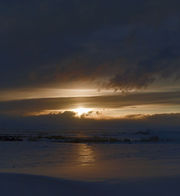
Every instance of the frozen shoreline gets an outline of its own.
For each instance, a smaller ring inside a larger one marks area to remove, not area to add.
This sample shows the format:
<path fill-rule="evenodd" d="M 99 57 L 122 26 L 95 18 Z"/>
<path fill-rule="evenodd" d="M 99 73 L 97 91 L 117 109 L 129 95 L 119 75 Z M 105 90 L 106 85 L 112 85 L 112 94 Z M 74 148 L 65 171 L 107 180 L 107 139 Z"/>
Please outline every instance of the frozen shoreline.
<path fill-rule="evenodd" d="M 73 180 L 78 180 L 82 181 L 89 180 L 97 181 L 102 180 L 140 178 L 157 178 L 167 176 L 180 176 L 180 145 L 174 143 L 152 144 L 148 143 L 144 144 L 93 144 L 90 145 L 86 144 L 72 144 L 52 142 L 28 142 L 0 142 L 0 152 L 1 156 L 0 163 L 0 172 L 6 172 L 30 174 L 48 176 Z"/>
<path fill-rule="evenodd" d="M 0 173 L 0 184 L 1 196 L 35 196 L 60 196 L 58 195 L 65 196 L 84 196 L 84 195 L 88 196 L 92 195 L 103 196 L 110 196 L 108 195 L 116 196 L 120 195 L 127 196 L 131 195 L 138 196 L 145 196 L 143 195 L 149 196 L 153 195 L 154 196 L 179 196 L 180 194 L 179 183 L 180 185 L 180 177 L 157 178 L 153 178 L 128 180 L 122 180 L 115 183 L 109 182 L 87 182 L 67 180 L 56 178 L 32 175 L 20 174 L 4 173 Z"/>
<path fill-rule="evenodd" d="M 0 130 L 0 142 L 23 142 L 21 141 L 38 142 L 45 141 L 49 142 L 72 143 L 127 143 L 180 143 L 180 132 L 178 131 L 154 131 L 150 130 L 136 131 L 119 131 L 117 130 L 112 132 L 105 130 L 100 134 L 96 129 L 95 131 L 91 130 L 86 132 L 79 132 L 76 130 L 72 131 L 56 132 L 35 131 L 23 132 L 25 131 L 6 131 Z"/>

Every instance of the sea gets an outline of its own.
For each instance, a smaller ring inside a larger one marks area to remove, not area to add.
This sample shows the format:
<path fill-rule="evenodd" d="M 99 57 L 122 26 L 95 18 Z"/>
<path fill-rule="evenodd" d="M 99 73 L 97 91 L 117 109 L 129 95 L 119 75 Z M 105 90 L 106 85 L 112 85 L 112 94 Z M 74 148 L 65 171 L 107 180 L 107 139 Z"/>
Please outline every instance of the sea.
<path fill-rule="evenodd" d="M 72 130 L 0 130 L 0 172 L 20 173 L 41 175 L 66 179 L 89 181 L 116 181 L 124 179 L 166 177 L 173 177 L 180 176 L 180 131 L 164 130 L 157 131 L 155 130 L 140 130 L 136 131 L 128 130 L 120 130 L 116 129 L 112 130 L 106 129 L 98 130 L 79 130 L 76 129 Z"/>

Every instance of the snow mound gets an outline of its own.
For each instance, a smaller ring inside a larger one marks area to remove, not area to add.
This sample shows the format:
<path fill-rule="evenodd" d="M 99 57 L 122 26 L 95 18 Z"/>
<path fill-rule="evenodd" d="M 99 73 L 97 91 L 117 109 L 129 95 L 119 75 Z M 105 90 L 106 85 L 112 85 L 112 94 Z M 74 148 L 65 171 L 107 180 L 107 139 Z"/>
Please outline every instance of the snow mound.
<path fill-rule="evenodd" d="M 136 196 L 145 196 L 143 195 L 150 196 L 179 196 L 180 194 L 179 183 L 180 185 L 180 179 L 179 177 L 148 179 L 124 180 L 116 182 L 87 182 L 73 181 L 47 177 L 31 175 L 20 174 L 0 173 L 0 195 L 3 196 L 93 196 L 120 196 L 118 195 L 127 196 L 131 195 Z"/>

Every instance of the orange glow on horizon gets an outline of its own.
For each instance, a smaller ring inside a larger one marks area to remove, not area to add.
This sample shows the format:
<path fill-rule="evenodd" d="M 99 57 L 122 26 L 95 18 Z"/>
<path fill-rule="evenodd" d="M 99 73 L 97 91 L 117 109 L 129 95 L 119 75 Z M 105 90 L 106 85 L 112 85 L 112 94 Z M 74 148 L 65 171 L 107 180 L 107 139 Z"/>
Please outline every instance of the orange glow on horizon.
<path fill-rule="evenodd" d="M 71 110 L 77 114 L 77 116 L 82 116 L 80 115 L 86 114 L 92 111 L 92 109 L 90 108 L 86 108 L 81 107 Z"/>

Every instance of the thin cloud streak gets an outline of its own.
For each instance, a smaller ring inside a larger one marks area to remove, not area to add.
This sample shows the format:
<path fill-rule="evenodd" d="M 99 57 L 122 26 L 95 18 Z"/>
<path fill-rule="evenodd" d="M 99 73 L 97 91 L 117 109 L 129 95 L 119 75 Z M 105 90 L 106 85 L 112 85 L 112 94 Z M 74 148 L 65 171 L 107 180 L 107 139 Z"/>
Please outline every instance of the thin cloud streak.
<path fill-rule="evenodd" d="M 160 93 L 148 93 L 128 94 L 113 96 L 106 96 L 88 97 L 84 97 L 62 98 L 50 98 L 34 99 L 30 99 L 14 101 L 4 101 L 0 102 L 0 114 L 19 115 L 26 115 L 32 113 L 40 113 L 46 110 L 54 111 L 61 110 L 70 110 L 78 107 L 93 108 L 99 109 L 118 108 L 126 107 L 130 106 L 147 105 L 153 104 L 157 105 L 180 105 L 180 92 L 164 92 Z"/>

